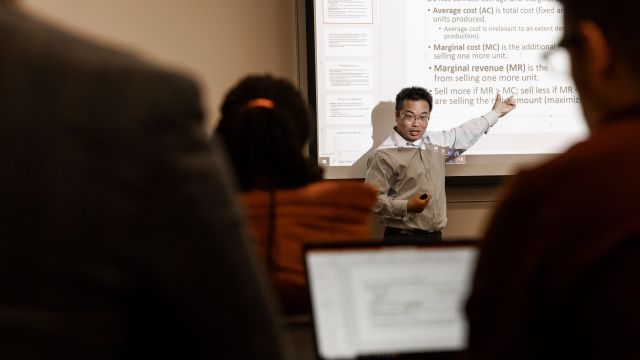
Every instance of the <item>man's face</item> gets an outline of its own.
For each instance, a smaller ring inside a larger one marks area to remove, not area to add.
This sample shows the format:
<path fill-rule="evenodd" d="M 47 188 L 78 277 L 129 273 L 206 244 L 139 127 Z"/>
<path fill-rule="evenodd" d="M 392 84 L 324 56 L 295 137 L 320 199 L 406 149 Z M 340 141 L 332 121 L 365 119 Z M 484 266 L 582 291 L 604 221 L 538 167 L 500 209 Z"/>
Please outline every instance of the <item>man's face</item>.
<path fill-rule="evenodd" d="M 424 100 L 415 101 L 411 100 L 405 100 L 398 113 L 396 113 L 396 131 L 406 140 L 412 142 L 421 139 L 427 127 L 430 115 L 430 108 L 428 102 Z"/>

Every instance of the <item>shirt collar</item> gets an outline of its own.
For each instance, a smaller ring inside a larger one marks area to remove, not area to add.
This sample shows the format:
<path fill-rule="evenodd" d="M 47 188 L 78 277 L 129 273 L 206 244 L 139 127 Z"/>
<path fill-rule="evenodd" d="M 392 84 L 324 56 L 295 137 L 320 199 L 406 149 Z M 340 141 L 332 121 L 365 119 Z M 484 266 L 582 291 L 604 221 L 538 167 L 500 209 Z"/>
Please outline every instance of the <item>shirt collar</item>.
<path fill-rule="evenodd" d="M 393 142 L 396 147 L 405 147 L 420 148 L 423 142 L 423 138 L 417 140 L 412 142 L 405 139 L 397 132 L 395 126 L 391 135 L 391 138 Z"/>

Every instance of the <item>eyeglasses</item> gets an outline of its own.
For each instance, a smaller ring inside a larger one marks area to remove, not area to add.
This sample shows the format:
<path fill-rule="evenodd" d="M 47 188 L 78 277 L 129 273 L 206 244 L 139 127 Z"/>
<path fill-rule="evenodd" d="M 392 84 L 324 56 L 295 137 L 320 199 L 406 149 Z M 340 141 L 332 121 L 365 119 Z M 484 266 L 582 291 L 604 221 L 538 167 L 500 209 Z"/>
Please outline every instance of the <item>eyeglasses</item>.
<path fill-rule="evenodd" d="M 429 120 L 429 116 L 425 115 L 419 115 L 419 116 L 407 113 L 408 114 L 403 114 L 401 117 L 402 120 L 408 123 L 412 123 L 417 120 L 421 123 L 426 124 Z"/>

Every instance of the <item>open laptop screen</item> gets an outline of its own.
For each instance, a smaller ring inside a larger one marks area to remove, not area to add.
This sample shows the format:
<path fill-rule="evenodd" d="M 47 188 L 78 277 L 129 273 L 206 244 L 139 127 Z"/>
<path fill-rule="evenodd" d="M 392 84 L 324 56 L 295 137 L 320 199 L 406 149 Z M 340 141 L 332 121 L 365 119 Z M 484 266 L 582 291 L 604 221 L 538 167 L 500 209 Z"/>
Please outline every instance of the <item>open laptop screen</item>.
<path fill-rule="evenodd" d="M 471 274 L 474 268 L 477 254 L 477 246 L 469 242 L 447 242 L 439 244 L 404 245 L 384 244 L 333 245 L 329 247 L 308 247 L 305 254 L 318 356 L 323 359 L 348 359 L 372 356 L 429 353 L 457 352 L 466 348 L 466 323 L 462 309 L 468 293 Z"/>

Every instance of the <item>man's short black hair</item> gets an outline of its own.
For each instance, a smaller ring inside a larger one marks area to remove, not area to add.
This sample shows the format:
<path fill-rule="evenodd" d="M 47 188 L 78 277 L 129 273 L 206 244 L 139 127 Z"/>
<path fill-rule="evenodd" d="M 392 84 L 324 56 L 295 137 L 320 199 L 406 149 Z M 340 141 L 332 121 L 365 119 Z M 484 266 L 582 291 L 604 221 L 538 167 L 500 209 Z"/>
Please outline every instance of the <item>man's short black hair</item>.
<path fill-rule="evenodd" d="M 640 26 L 638 26 L 638 14 L 640 14 L 640 0 L 618 0 L 613 2 L 600 0 L 557 0 L 564 6 L 565 14 L 565 38 L 576 35 L 571 33 L 578 22 L 584 20 L 591 20 L 600 27 L 611 46 L 614 56 L 627 64 L 630 70 L 635 72 L 636 77 L 640 78 L 640 70 L 638 66 L 640 62 L 640 44 L 637 40 L 640 36 Z"/>
<path fill-rule="evenodd" d="M 403 88 L 397 95 L 396 97 L 395 110 L 397 115 L 403 105 L 405 100 L 418 101 L 425 100 L 429 105 L 430 112 L 433 110 L 433 102 L 432 95 L 425 89 L 421 87 L 414 86 L 412 87 Z"/>

